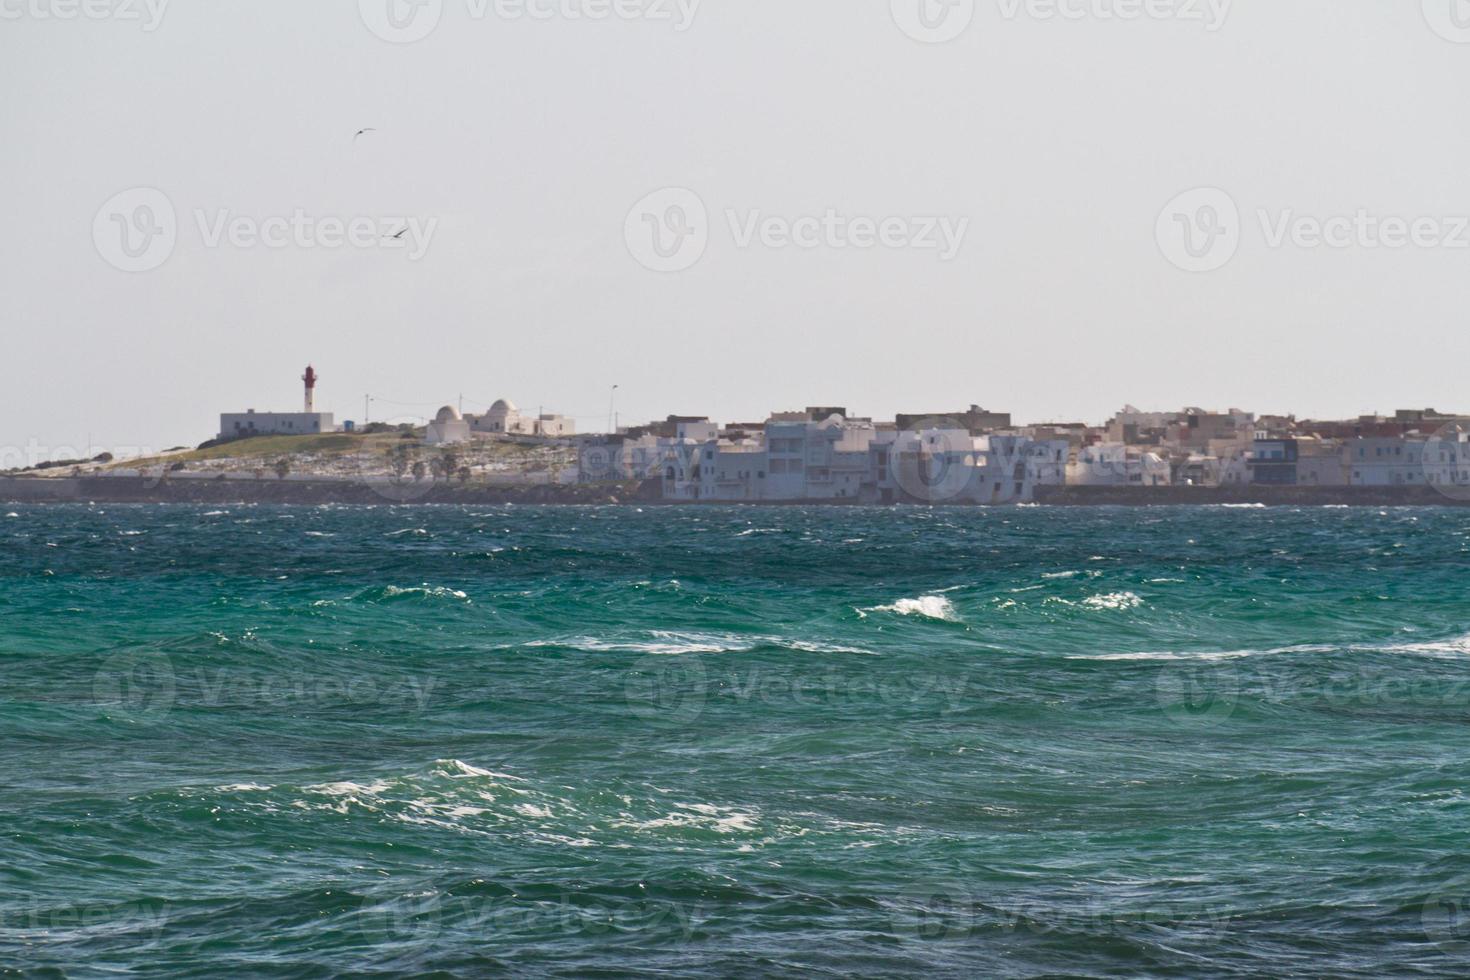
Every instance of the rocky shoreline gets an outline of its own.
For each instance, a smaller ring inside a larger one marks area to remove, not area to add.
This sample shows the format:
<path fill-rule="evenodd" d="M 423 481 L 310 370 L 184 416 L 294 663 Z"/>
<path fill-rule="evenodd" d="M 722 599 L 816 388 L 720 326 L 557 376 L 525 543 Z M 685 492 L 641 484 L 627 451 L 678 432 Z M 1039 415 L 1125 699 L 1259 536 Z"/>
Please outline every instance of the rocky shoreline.
<path fill-rule="evenodd" d="M 657 481 L 624 484 L 550 485 L 499 487 L 431 480 L 398 484 L 337 480 L 185 479 L 83 476 L 79 477 L 0 477 L 0 501 L 11 503 L 89 503 L 195 504 L 372 505 L 422 504 L 439 505 L 562 505 L 579 506 L 628 504 L 682 506 L 702 505 L 662 500 Z M 1455 499 L 1428 487 L 1245 487 L 1038 487 L 1036 503 L 1049 506 L 1342 506 L 1365 507 L 1406 506 L 1470 506 L 1470 499 Z M 803 501 L 805 505 L 853 506 L 855 501 Z"/>

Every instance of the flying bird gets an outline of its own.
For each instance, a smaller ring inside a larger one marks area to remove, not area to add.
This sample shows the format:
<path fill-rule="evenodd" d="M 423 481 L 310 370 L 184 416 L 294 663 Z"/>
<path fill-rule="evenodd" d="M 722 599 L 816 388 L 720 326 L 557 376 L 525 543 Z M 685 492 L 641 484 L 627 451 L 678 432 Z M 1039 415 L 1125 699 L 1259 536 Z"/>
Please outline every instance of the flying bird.
<path fill-rule="evenodd" d="M 408 227 L 406 226 L 398 232 L 393 235 L 389 236 L 390 239 L 400 239 L 408 231 Z"/>
<path fill-rule="evenodd" d="M 354 134 L 353 139 L 354 143 L 360 136 L 370 133 L 375 133 L 377 132 L 376 128 L 371 127 L 367 127 L 359 130 Z"/>

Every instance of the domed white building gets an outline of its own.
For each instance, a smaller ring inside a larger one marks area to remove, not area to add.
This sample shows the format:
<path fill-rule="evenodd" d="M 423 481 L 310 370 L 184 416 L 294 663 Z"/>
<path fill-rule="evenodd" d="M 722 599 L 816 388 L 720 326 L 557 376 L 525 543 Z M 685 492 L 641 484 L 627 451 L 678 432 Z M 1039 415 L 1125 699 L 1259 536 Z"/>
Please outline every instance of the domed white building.
<path fill-rule="evenodd" d="M 471 425 L 463 419 L 459 411 L 452 406 L 446 405 L 439 410 L 433 422 L 428 425 L 425 442 L 430 445 L 451 445 L 469 442 L 471 438 Z"/>
<path fill-rule="evenodd" d="M 556 438 L 574 435 L 575 426 L 572 420 L 559 415 L 543 414 L 535 417 L 522 415 L 514 403 L 506 399 L 498 399 L 485 415 L 469 417 L 469 424 L 474 432 L 483 434 L 548 438 Z"/>

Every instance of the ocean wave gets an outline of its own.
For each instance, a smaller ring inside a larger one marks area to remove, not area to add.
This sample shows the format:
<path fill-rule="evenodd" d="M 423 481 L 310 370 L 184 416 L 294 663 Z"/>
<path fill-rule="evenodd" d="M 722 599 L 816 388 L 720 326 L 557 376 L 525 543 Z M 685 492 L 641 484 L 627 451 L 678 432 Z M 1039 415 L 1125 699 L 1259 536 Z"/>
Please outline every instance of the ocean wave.
<path fill-rule="evenodd" d="M 686 633 L 671 631 L 650 631 L 645 639 L 586 636 L 535 641 L 525 644 L 531 648 L 566 647 L 583 652 L 595 653 L 614 652 L 672 656 L 688 654 L 746 652 L 755 648 L 756 638 L 725 634 Z"/>
<path fill-rule="evenodd" d="M 846 645 L 768 635 L 747 635 L 727 633 L 704 633 L 654 630 L 636 637 L 615 637 L 583 636 L 533 641 L 524 645 L 530 648 L 570 648 L 581 652 L 596 653 L 613 652 L 665 656 L 714 653 L 743 653 L 766 647 L 816 654 L 857 654 L 872 655 L 873 651 Z"/>
<path fill-rule="evenodd" d="M 916 598 L 902 598 L 891 604 L 868 608 L 863 612 L 884 612 L 907 616 L 917 616 L 941 621 L 954 622 L 959 620 L 953 603 L 944 595 L 927 595 Z"/>
<path fill-rule="evenodd" d="M 381 603 L 419 599 L 452 599 L 460 601 L 469 602 L 468 594 L 462 591 L 445 587 L 437 587 L 426 585 L 416 587 L 400 587 L 392 585 L 366 589 L 350 597 L 351 601 L 359 601 L 371 603 Z"/>
<path fill-rule="evenodd" d="M 1403 653 L 1427 656 L 1452 657 L 1461 657 L 1470 654 L 1470 632 L 1463 635 L 1446 640 L 1439 641 L 1387 644 L 1379 648 L 1382 652 Z"/>
<path fill-rule="evenodd" d="M 1087 654 L 1069 654 L 1064 658 L 1069 660 L 1158 662 L 1175 661 L 1220 661 L 1259 657 L 1335 654 L 1408 654 L 1454 658 L 1470 655 L 1470 634 L 1442 641 L 1378 644 L 1348 643 L 1330 644 L 1314 643 L 1255 649 L 1251 648 L 1223 651 L 1153 651 Z"/>
<path fill-rule="evenodd" d="M 636 830 L 656 830 L 670 828 L 686 828 L 711 831 L 715 833 L 726 834 L 754 832 L 757 828 L 758 815 L 748 810 L 704 804 L 674 803 L 675 809 L 663 816 L 643 821 L 617 820 L 612 826 Z"/>
<path fill-rule="evenodd" d="M 1134 593 L 1127 591 L 1090 596 L 1082 600 L 1081 605 L 1087 608 L 1101 610 L 1124 610 L 1136 608 L 1144 604 L 1142 598 Z"/>

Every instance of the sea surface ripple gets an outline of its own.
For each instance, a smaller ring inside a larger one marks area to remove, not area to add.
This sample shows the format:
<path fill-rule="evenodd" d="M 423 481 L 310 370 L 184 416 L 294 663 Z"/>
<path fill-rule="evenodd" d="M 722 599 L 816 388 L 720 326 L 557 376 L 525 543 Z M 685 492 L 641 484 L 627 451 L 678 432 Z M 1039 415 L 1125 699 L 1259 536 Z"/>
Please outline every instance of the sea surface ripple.
<path fill-rule="evenodd" d="M 1156 509 L 314 508 L 0 505 L 0 976 L 622 975 L 1252 976 L 1466 976 L 1470 967 L 1470 512 L 1426 509 Z"/>

